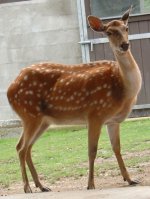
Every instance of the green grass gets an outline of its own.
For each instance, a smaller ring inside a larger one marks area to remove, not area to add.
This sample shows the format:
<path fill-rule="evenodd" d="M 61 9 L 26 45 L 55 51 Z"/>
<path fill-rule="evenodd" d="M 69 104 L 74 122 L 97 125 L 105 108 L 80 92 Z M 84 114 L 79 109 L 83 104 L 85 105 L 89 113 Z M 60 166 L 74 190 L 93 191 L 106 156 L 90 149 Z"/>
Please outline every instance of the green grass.
<path fill-rule="evenodd" d="M 36 143 L 33 148 L 32 154 L 34 163 L 41 178 L 43 178 L 49 182 L 52 183 L 59 179 L 59 178 L 72 176 L 76 178 L 87 174 L 88 170 L 87 141 L 87 128 L 72 128 L 68 129 L 52 130 L 45 133 Z M 150 119 L 142 120 L 132 121 L 126 122 L 121 125 L 121 137 L 122 151 L 123 155 L 130 153 L 142 152 L 150 149 Z M 15 146 L 17 142 L 18 138 L 7 138 L 3 139 L 0 139 L 0 186 L 7 187 L 14 182 L 21 182 L 21 176 L 18 157 L 16 153 Z M 99 144 L 97 157 L 100 157 L 109 160 L 113 155 L 108 137 L 105 128 L 103 128 L 101 137 L 99 141 Z M 137 167 L 142 162 L 146 162 L 150 161 L 150 156 L 145 154 L 141 157 L 133 156 L 125 160 L 128 167 Z M 118 168 L 117 163 L 115 162 L 107 161 L 102 164 L 95 164 L 97 176 L 101 172 L 111 169 Z"/>
<path fill-rule="evenodd" d="M 150 0 L 144 0 L 144 13 L 149 13 L 150 11 Z"/>

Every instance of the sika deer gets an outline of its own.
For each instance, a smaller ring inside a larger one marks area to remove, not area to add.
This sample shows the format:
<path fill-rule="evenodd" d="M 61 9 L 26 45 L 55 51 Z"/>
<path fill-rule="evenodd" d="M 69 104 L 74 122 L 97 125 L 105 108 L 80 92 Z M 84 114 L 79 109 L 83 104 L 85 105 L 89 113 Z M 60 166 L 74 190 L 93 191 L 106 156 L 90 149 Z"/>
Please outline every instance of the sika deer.
<path fill-rule="evenodd" d="M 42 191 L 49 191 L 50 189 L 43 186 L 40 182 L 31 157 L 31 148 L 35 142 L 49 125 L 53 123 L 59 124 L 80 121 L 88 123 L 88 138 L 89 172 L 88 189 L 94 189 L 94 162 L 97 151 L 97 147 L 102 125 L 106 124 L 108 128 L 108 132 L 114 153 L 115 153 L 123 178 L 131 185 L 137 182 L 132 181 L 127 171 L 120 152 L 120 145 L 119 128 L 120 124 L 129 114 L 133 105 L 136 101 L 137 96 L 141 86 L 141 75 L 138 66 L 133 57 L 129 48 L 128 33 L 128 21 L 130 9 L 123 15 L 121 20 L 114 20 L 106 24 L 104 24 L 99 18 L 92 16 L 87 17 L 90 26 L 94 31 L 103 32 L 107 35 L 116 59 L 116 61 L 98 61 L 85 64 L 73 65 L 67 65 L 48 63 L 35 64 L 22 70 L 20 74 L 10 86 L 7 93 L 10 104 L 14 110 L 20 117 L 22 121 L 24 129 L 16 148 L 18 152 L 24 185 L 24 192 L 32 192 L 29 183 L 26 171 L 26 162 L 30 170 L 35 184 Z"/>

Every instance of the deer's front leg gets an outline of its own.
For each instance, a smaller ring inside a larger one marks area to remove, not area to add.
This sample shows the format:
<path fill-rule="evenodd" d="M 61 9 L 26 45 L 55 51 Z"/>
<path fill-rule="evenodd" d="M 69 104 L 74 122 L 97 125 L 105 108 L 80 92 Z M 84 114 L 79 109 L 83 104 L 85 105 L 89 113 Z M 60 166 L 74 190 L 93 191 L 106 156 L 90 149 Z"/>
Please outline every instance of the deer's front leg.
<path fill-rule="evenodd" d="M 112 147 L 113 150 L 117 159 L 120 169 L 122 175 L 124 180 L 129 182 L 128 183 L 131 185 L 136 184 L 139 182 L 133 181 L 131 180 L 129 175 L 126 169 L 124 162 L 122 158 L 121 152 L 120 141 L 120 125 L 119 123 L 115 123 L 113 124 L 108 124 L 107 127 L 108 132 L 110 139 Z"/>
<path fill-rule="evenodd" d="M 101 126 L 98 121 L 91 119 L 90 121 L 89 119 L 88 134 L 88 147 L 89 163 L 89 172 L 88 185 L 87 189 L 95 189 L 94 178 L 94 162 L 96 157 L 97 151 L 98 142 L 100 133 L 100 128 Z"/>

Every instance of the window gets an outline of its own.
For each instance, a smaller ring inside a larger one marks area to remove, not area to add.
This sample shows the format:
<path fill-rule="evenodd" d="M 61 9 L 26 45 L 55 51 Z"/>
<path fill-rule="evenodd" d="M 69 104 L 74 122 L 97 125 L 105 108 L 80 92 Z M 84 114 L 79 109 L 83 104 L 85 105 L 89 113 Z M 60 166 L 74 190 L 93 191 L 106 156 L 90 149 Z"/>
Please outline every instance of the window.
<path fill-rule="evenodd" d="M 105 18 L 108 17 L 114 17 L 122 15 L 123 12 L 127 10 L 130 6 L 131 5 L 133 6 L 132 13 L 133 14 L 143 14 L 150 13 L 150 0 L 92 0 L 90 1 L 91 5 L 91 9 L 92 15 L 94 15 Z"/>
<path fill-rule="evenodd" d="M 31 1 L 29 0 L 0 0 L 0 4 L 7 3 L 17 2 L 26 1 Z"/>

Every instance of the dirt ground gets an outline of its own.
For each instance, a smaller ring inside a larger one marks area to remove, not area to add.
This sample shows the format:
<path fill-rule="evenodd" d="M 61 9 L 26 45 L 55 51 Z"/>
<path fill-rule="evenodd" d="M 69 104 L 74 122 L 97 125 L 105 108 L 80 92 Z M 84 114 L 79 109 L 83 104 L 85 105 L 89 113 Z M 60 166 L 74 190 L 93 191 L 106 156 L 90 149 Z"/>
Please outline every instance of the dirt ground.
<path fill-rule="evenodd" d="M 69 178 L 63 178 L 53 184 L 48 183 L 42 179 L 41 180 L 42 183 L 53 191 L 57 192 L 66 191 L 85 190 L 87 185 L 88 173 L 87 176 L 82 176 L 77 179 L 71 177 Z M 115 188 L 128 186 L 128 183 L 123 181 L 122 177 L 120 174 L 119 170 L 115 169 L 117 170 L 108 170 L 105 172 L 99 174 L 99 176 L 95 176 L 95 183 L 96 189 Z M 132 179 L 140 181 L 139 185 L 144 186 L 150 186 L 150 162 L 146 162 L 148 163 L 143 163 L 139 165 L 135 168 L 128 168 L 128 170 Z M 8 188 L 0 188 L 0 196 L 7 196 L 5 195 L 24 193 L 23 190 L 23 185 L 21 181 L 18 183 L 13 184 Z M 36 188 L 35 187 L 33 183 L 34 182 L 30 182 L 31 187 L 33 192 L 40 192 L 40 190 Z M 100 164 L 101 162 L 109 160 L 104 160 L 98 159 L 96 162 Z M 108 161 L 115 161 L 114 160 L 116 159 L 112 159 Z M 134 154 L 137 155 L 139 154 Z"/>

